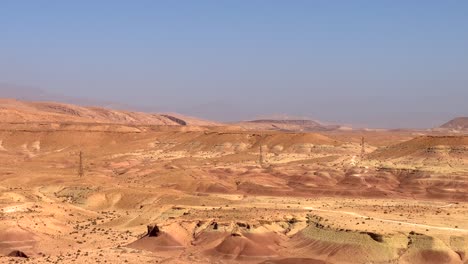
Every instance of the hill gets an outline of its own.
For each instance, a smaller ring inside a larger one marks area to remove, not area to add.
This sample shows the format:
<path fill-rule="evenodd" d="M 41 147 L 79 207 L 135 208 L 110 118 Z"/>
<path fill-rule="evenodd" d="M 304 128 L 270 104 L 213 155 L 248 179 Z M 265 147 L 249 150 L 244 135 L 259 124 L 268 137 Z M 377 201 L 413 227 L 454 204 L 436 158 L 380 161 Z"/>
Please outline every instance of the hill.
<path fill-rule="evenodd" d="M 421 156 L 426 158 L 432 155 L 434 155 L 446 148 L 448 154 L 453 155 L 458 154 L 458 151 L 462 151 L 468 144 L 468 136 L 421 136 L 414 139 L 380 149 L 371 154 L 370 157 L 375 158 L 398 158 L 412 156 Z"/>
<path fill-rule="evenodd" d="M 446 123 L 440 126 L 440 128 L 450 129 L 459 130 L 467 130 L 468 128 L 468 117 L 460 117 L 453 119 Z"/>
<path fill-rule="evenodd" d="M 467 165 L 468 149 L 468 136 L 420 136 L 405 142 L 381 148 L 368 155 L 367 158 L 371 160 L 378 161 L 386 167 L 415 168 L 423 168 L 424 170 L 451 171 L 466 172 L 468 169 Z"/>
<path fill-rule="evenodd" d="M 177 114 L 159 114 L 139 112 L 115 110 L 98 107 L 87 107 L 69 104 L 50 102 L 33 102 L 21 101 L 13 99 L 0 99 L 0 120 L 5 123 L 31 122 L 84 123 L 128 124 L 135 125 L 174 125 L 178 126 L 193 125 L 198 126 L 217 125 L 217 123 Z"/>
<path fill-rule="evenodd" d="M 261 119 L 259 120 L 255 120 L 240 122 L 236 124 L 241 127 L 248 130 L 265 130 L 288 131 L 301 132 L 322 131 L 326 131 L 335 130 L 341 127 L 337 125 L 324 125 L 316 121 L 304 119 L 291 120 L 287 119 L 286 120 L 276 119 Z"/>

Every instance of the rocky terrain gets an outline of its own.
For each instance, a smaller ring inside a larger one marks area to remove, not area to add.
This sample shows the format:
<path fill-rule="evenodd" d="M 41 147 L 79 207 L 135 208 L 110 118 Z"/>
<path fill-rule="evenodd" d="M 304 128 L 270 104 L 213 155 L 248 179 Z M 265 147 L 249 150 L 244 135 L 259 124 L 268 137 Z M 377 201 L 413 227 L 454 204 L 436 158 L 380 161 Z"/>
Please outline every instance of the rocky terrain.
<path fill-rule="evenodd" d="M 58 105 L 57 104 L 2 102 L 2 125 L 0 135 L 0 263 L 372 263 L 468 263 L 468 136 L 441 131 L 354 131 L 332 130 L 313 133 L 240 128 L 235 126 L 212 126 L 179 116 L 152 115 Z"/>

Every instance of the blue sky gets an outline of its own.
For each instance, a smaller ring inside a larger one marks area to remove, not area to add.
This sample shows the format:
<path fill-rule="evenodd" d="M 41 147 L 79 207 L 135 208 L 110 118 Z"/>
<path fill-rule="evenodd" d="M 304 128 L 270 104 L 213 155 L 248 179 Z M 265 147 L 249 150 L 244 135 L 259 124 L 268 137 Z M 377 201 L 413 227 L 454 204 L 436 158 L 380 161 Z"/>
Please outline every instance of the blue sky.
<path fill-rule="evenodd" d="M 0 4 L 0 83 L 37 87 L 55 94 L 114 102 L 156 111 L 172 111 L 212 119 L 228 121 L 278 114 L 309 117 L 325 121 L 375 127 L 432 127 L 456 116 L 468 116 L 468 1 L 273 1 L 203 1 L 85 1 L 28 1 L 2 0 Z"/>

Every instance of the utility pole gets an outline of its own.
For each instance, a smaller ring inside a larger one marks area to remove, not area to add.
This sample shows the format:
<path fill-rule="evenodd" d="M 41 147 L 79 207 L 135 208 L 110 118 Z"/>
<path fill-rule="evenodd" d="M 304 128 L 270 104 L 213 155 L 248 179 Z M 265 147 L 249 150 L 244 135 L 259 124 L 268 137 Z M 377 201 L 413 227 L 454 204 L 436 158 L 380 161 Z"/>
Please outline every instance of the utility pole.
<path fill-rule="evenodd" d="M 361 142 L 361 160 L 363 160 L 365 155 L 365 140 L 363 136 L 362 135 Z"/>
<path fill-rule="evenodd" d="M 262 145 L 260 145 L 259 150 L 259 161 L 260 167 L 263 167 L 263 156 Z"/>
<path fill-rule="evenodd" d="M 83 177 L 84 175 L 83 160 L 82 150 L 81 152 L 80 150 L 79 155 L 79 162 L 78 175 L 79 177 Z"/>

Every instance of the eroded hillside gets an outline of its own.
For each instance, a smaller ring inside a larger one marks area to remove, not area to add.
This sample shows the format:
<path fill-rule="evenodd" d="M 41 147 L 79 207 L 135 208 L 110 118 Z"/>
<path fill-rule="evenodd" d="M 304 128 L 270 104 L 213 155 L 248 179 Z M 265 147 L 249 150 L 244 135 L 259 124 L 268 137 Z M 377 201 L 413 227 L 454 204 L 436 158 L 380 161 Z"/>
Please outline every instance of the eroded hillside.
<path fill-rule="evenodd" d="M 370 263 L 462 263 L 467 261 L 468 227 L 466 223 L 467 208 L 466 138 L 459 136 L 412 136 L 407 133 L 367 133 L 363 157 L 359 134 L 288 133 L 275 131 L 239 131 L 234 128 L 183 126 L 143 126 L 119 124 L 73 123 L 15 123 L 4 127 L 0 132 L 0 239 L 0 255 L 24 253 L 36 263 L 143 262 L 162 261 L 176 263 Z M 81 151 L 84 176 L 79 176 L 79 155 Z M 21 257 L 4 257 L 0 260 L 23 262 Z M 390 139 L 383 147 L 381 137 Z"/>

